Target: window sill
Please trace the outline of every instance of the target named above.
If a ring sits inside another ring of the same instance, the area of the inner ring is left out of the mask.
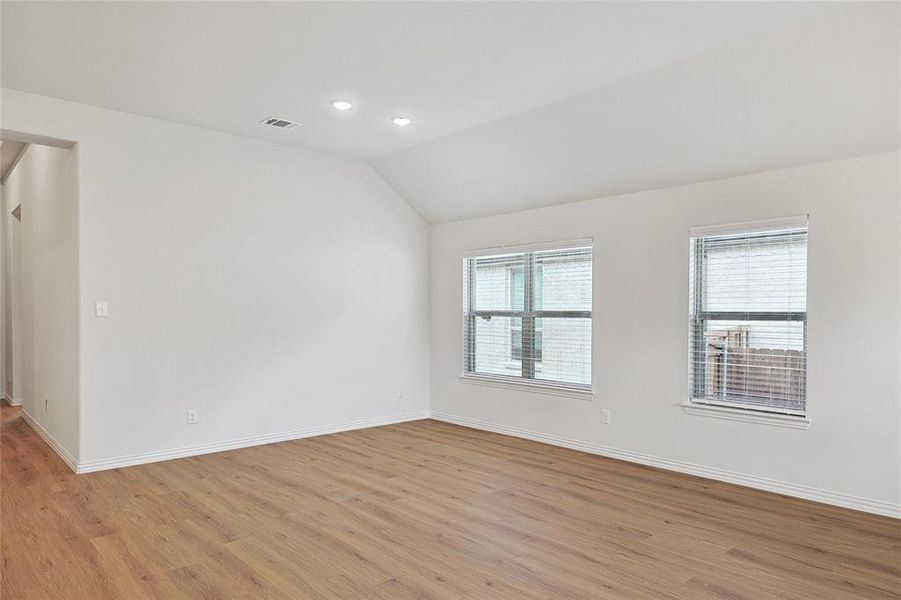
[[[542,383],[512,380],[500,377],[496,377],[476,375],[461,375],[459,378],[461,382],[467,384],[503,388],[534,393],[590,400],[594,399],[594,393],[590,390]]]
[[[771,413],[719,406],[694,402],[686,402],[681,405],[686,414],[729,420],[746,422],[802,430],[808,429],[810,425],[810,419],[806,416]]]

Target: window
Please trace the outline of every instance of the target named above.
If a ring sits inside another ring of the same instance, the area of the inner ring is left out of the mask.
[[[463,339],[463,374],[467,376],[584,390],[591,390],[592,247],[583,242],[530,248],[519,251],[481,254],[464,258]]]
[[[756,411],[804,415],[806,410],[807,264],[807,217],[732,226],[696,228],[691,233],[690,351],[689,368],[692,403],[711,404]]]

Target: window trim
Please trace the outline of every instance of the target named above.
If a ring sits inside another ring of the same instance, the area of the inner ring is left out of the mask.
[[[593,247],[593,238],[589,237],[557,242],[538,242],[531,244],[521,244],[497,246],[493,247],[464,250],[460,259],[478,258],[488,256],[534,252],[573,249],[583,247]]]
[[[746,234],[750,233],[771,231],[781,229],[788,229],[808,227],[809,223],[809,214],[771,218],[741,222],[735,222],[723,224],[712,224],[690,227],[689,232],[690,237],[720,236]]]
[[[768,424],[775,424],[798,429],[807,429],[810,423],[807,402],[807,355],[808,311],[703,311],[704,291],[707,283],[704,279],[704,261],[702,245],[693,243],[696,238],[743,236],[758,237],[762,239],[787,235],[786,231],[803,229],[809,240],[809,215],[795,216],[719,225],[710,225],[690,228],[689,237],[693,246],[690,254],[694,267],[694,277],[690,282],[693,304],[690,308],[689,331],[696,331],[700,322],[721,320],[742,321],[788,321],[802,324],[805,368],[803,387],[804,410],[782,409],[763,405],[743,404],[739,401],[730,402],[706,396],[703,391],[707,381],[706,361],[701,361],[702,375],[698,376],[695,370],[689,385],[689,399],[682,404],[684,412],[690,414]],[[688,337],[696,346],[689,345],[689,360],[694,369],[698,368],[697,357],[699,344],[705,344],[703,335],[692,341],[692,334]]]
[[[461,316],[465,321],[464,330],[474,331],[476,318],[487,316],[522,318],[522,339],[533,339],[526,326],[534,327],[535,320],[539,318],[586,318],[591,320],[592,354],[589,358],[589,370],[592,383],[587,385],[535,379],[534,363],[531,359],[532,345],[523,345],[521,359],[523,375],[508,375],[479,373],[474,370],[475,353],[473,336],[464,334],[461,346],[464,355],[460,361],[462,372],[459,377],[461,382],[516,389],[577,398],[593,398],[594,370],[593,352],[594,344],[593,311],[534,310],[532,296],[533,292],[532,271],[534,267],[534,254],[539,252],[583,248],[590,248],[592,265],[591,270],[592,291],[594,286],[594,246],[592,237],[560,242],[545,242],[525,245],[503,246],[463,252],[460,263],[468,279],[466,287],[468,292]],[[483,256],[524,254],[531,255],[531,259],[523,261],[524,303],[523,310],[466,310],[473,305],[475,289],[474,282],[474,269],[467,267],[468,262]],[[463,273],[458,280],[463,282]]]
[[[459,376],[459,380],[463,383],[522,391],[588,400],[592,400],[595,394],[592,387],[575,384],[568,384],[550,381],[536,380],[526,380],[518,376],[490,375],[474,373],[464,373]]]
[[[804,430],[808,429],[811,423],[809,414],[799,415],[765,411],[706,403],[699,400],[692,399],[681,404],[684,414],[759,424],[776,426],[786,428]]]

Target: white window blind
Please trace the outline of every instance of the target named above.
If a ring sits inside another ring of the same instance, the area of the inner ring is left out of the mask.
[[[463,304],[463,375],[476,375],[588,390],[591,385],[592,269],[592,247],[583,243],[579,245],[541,246],[520,251],[469,256],[464,259]]]
[[[692,401],[753,410],[801,415],[806,413],[807,253],[808,237],[806,217],[718,228],[700,228],[691,232],[690,335],[689,373]]]

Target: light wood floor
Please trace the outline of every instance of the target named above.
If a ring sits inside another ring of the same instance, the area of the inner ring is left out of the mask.
[[[86,475],[74,475],[10,408],[2,412],[2,598],[12,600],[49,599],[236,598],[259,599],[352,598],[898,598],[901,591],[901,521],[858,513],[432,421],[420,421]]]

